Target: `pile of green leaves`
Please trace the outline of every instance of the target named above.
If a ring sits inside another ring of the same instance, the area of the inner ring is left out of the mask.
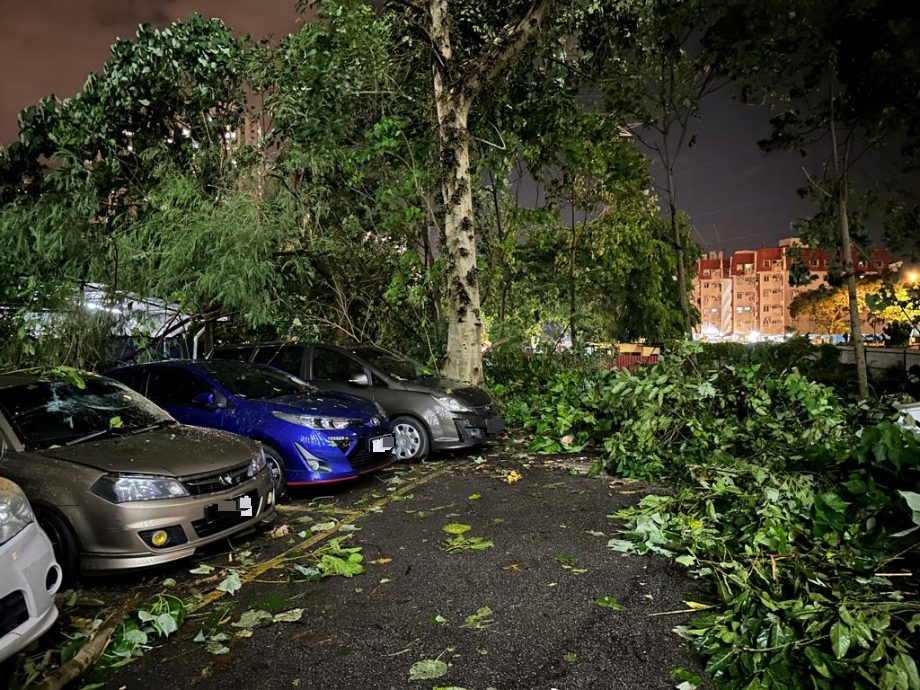
[[[506,419],[510,425],[521,426],[535,434],[530,450],[546,453],[579,451],[602,440],[611,429],[609,410],[606,393],[617,374],[608,369],[603,357],[556,353],[540,353],[526,354],[508,347],[500,349],[485,360],[487,378],[491,391],[504,402]]]
[[[170,595],[160,594],[126,617],[115,631],[104,653],[95,664],[96,669],[115,668],[127,664],[139,657],[152,645],[154,640],[169,637],[180,628],[186,617],[186,606],[181,598]],[[61,650],[61,663],[66,663],[83,647],[90,635],[103,620],[97,619],[92,627],[75,634]]]
[[[889,421],[859,428],[856,411],[843,405],[829,388],[813,383],[794,371],[777,374],[758,364],[738,365],[711,371],[699,368],[689,352],[635,373],[622,373],[612,386],[615,431],[606,442],[608,456],[602,464],[611,472],[669,482],[676,487],[671,496],[648,496],[637,505],[614,515],[627,522],[624,537],[611,540],[610,548],[670,556],[713,585],[713,608],[705,615],[678,629],[708,660],[707,669],[724,688],[920,688],[916,663],[917,631],[920,626],[920,580],[916,566],[920,540],[920,440]]]

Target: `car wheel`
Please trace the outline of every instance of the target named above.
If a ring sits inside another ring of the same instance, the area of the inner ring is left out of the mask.
[[[79,571],[80,548],[75,534],[66,519],[53,510],[37,508],[35,512],[38,524],[46,533],[52,545],[55,557],[62,571],[62,578],[61,589],[70,584],[77,578]]]
[[[265,454],[267,464],[271,472],[273,485],[275,493],[275,499],[276,503],[282,502],[287,496],[287,490],[286,469],[285,464],[280,454],[272,447],[265,445],[263,447]]]
[[[428,432],[422,423],[413,417],[401,416],[393,419],[392,424],[395,440],[394,452],[398,459],[408,462],[414,462],[424,460],[428,455],[430,448],[430,442]]]

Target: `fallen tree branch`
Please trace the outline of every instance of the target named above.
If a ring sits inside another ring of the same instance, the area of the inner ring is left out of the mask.
[[[108,616],[96,631],[90,636],[88,640],[70,660],[62,665],[52,673],[44,677],[39,683],[34,686],[35,690],[61,690],[88,670],[103,654],[112,636],[127,614],[139,604],[141,596],[136,596]]]

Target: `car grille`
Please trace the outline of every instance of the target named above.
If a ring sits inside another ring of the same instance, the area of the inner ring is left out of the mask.
[[[259,509],[259,492],[253,491],[245,495],[250,497],[254,515],[244,516],[238,511],[218,511],[217,503],[205,507],[205,518],[191,522],[192,526],[199,537],[206,537],[223,531],[253,519]]]
[[[242,484],[248,480],[249,463],[240,466],[216,472],[186,477],[181,480],[190,495],[194,496],[220,492]]]
[[[392,452],[374,452],[367,450],[357,450],[348,456],[349,463],[356,472],[364,472],[384,465],[390,462],[393,458]]]
[[[15,629],[28,620],[29,615],[24,594],[22,590],[17,590],[0,599],[0,637]]]
[[[498,412],[495,405],[489,404],[490,405],[479,406],[473,408],[475,412],[483,417],[490,418],[496,416]]]

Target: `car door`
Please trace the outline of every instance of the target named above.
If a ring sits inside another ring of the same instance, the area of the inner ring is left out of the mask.
[[[178,367],[155,367],[150,369],[147,386],[147,397],[168,412],[179,421],[185,424],[213,428],[225,428],[226,407],[219,404],[221,400],[225,400],[222,395],[216,392],[210,384],[195,373]],[[205,404],[195,397],[210,393],[215,396],[213,405]]]
[[[356,385],[349,382],[356,377],[363,374],[371,381],[371,374],[361,362],[342,352],[334,349],[321,346],[313,346],[312,351],[309,382],[322,390],[328,390],[348,393],[369,399],[373,399],[373,387]]]

